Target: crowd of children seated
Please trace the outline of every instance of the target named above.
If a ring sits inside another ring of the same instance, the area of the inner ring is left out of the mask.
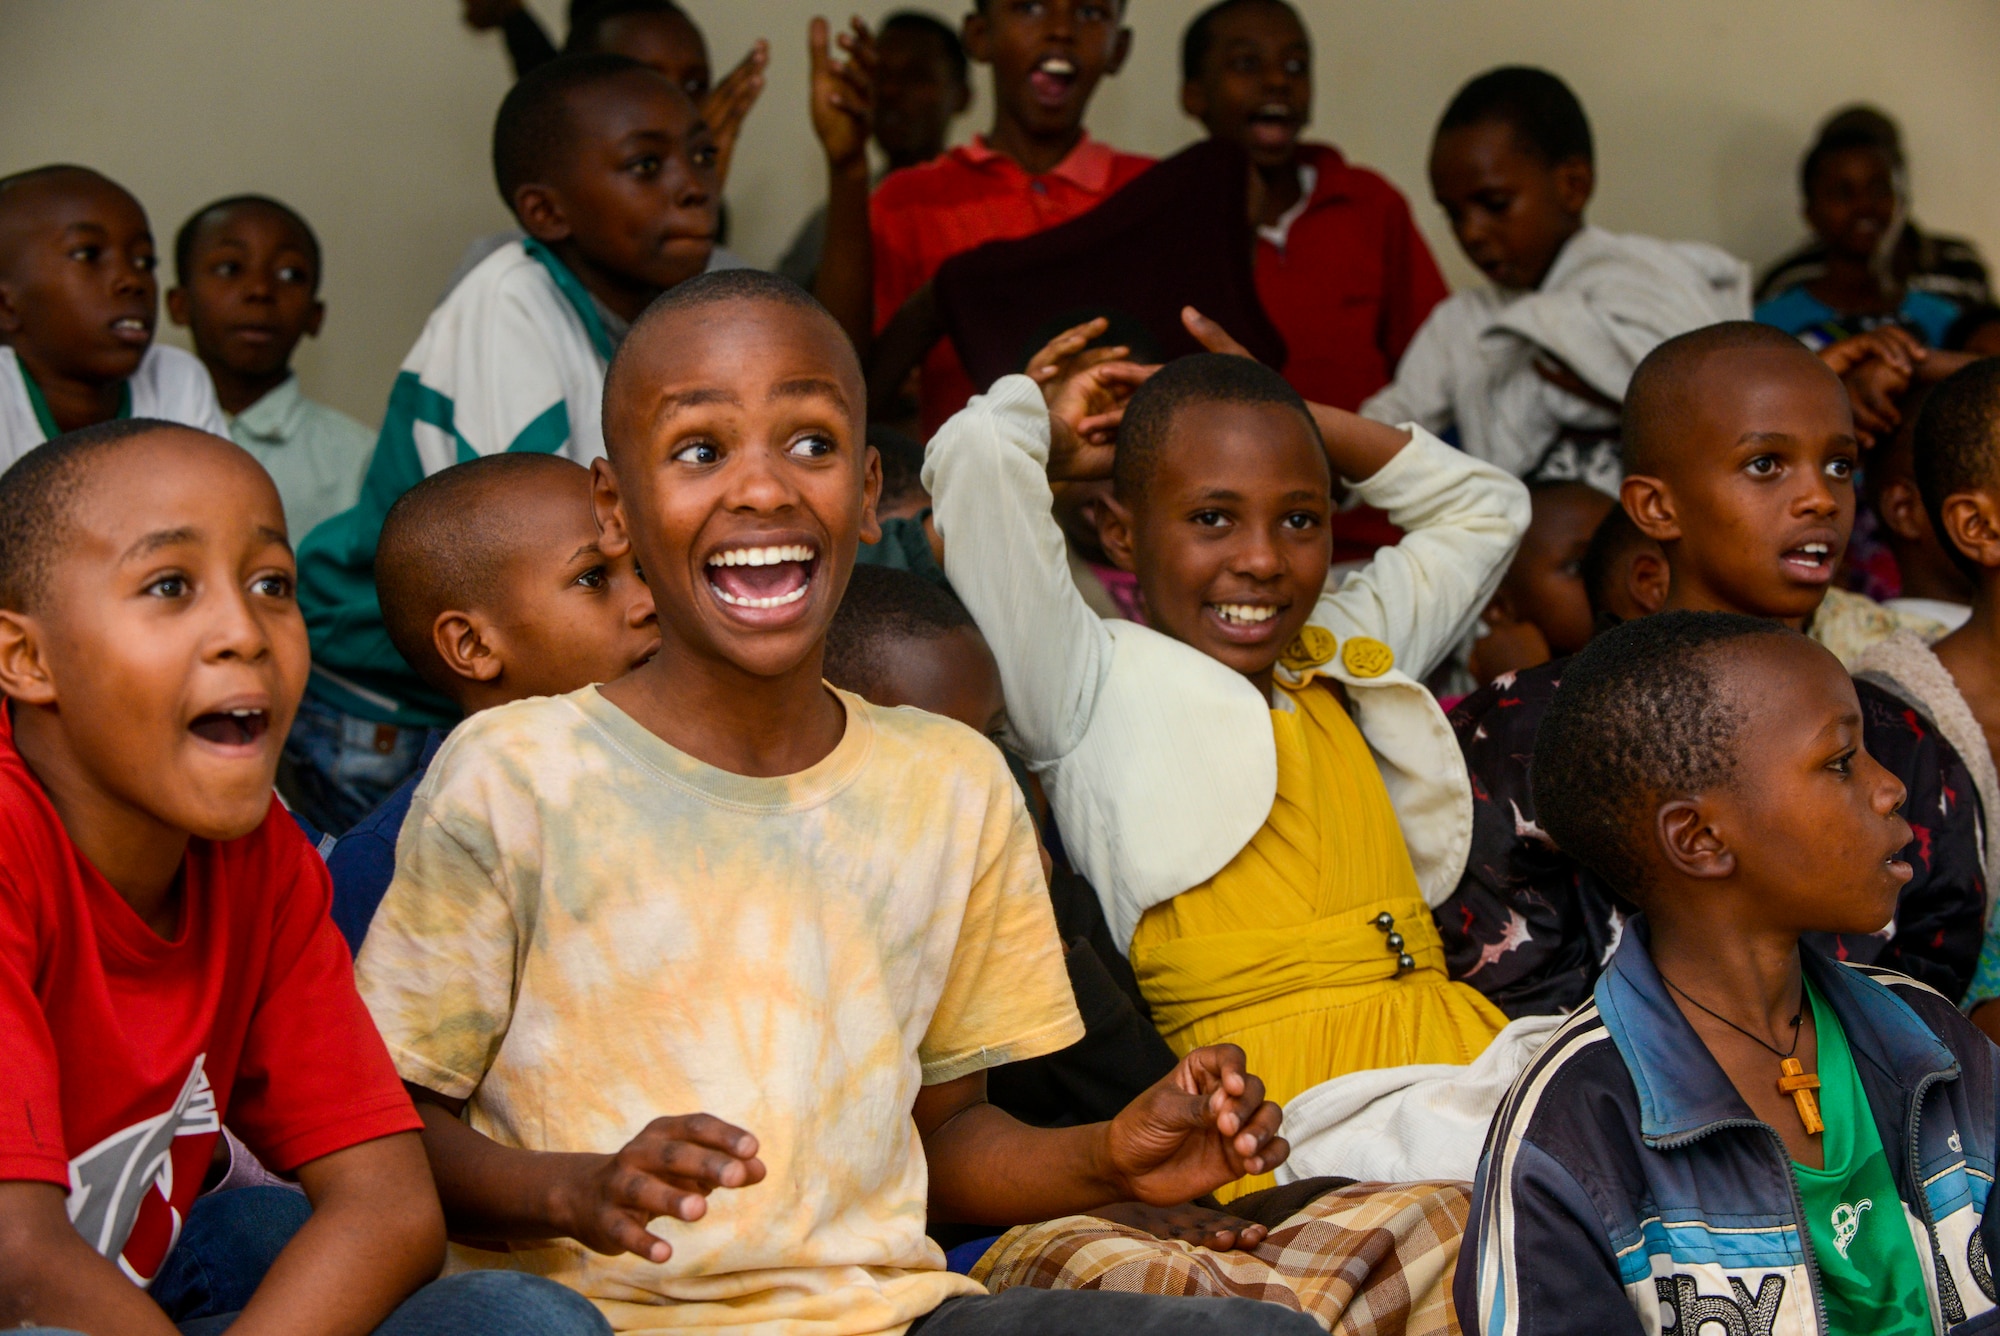
[[[322,245],[296,209],[227,180],[174,233],[166,309],[194,352],[158,343],[157,247],[142,203],[87,165],[26,166],[0,177],[0,1032],[0,1326],[58,1335],[783,1332],[790,1336],[1459,1332],[1904,1333],[1987,1330],[2000,1320],[1986,1207],[2000,1150],[2000,770],[2000,318],[1972,243],[1917,228],[1896,124],[1857,106],[1821,126],[1798,173],[1811,242],[1765,274],[1711,245],[1604,231],[1587,221],[1597,153],[1585,107],[1556,73],[1507,65],[1468,78],[1437,119],[1427,187],[1481,284],[1450,293],[1397,186],[1313,140],[1312,33],[1287,0],[1217,0],[1180,33],[1180,106],[1205,137],[1163,165],[1088,135],[1090,97],[1154,31],[1120,0],[978,0],[959,26],[917,9],[804,33],[826,194],[772,274],[724,251],[729,164],[768,77],[765,41],[716,81],[700,27],[674,0],[573,0],[560,46],[519,0],[464,0],[466,23],[502,32],[519,77],[495,110],[491,170],[517,230],[472,244],[398,370],[376,431],[304,395],[290,359],[324,324]],[[1181,289],[1154,263],[1160,182],[1219,182],[1186,225],[1243,243]],[[1006,316],[1033,336],[1000,369],[965,328],[970,290],[1041,306]],[[1105,282],[1052,303],[1019,264],[1073,244]],[[991,125],[952,146],[978,67],[991,70]],[[1164,324],[1118,294],[1169,287]]]

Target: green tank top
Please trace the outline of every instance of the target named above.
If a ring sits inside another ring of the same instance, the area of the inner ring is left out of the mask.
[[[1824,1168],[1816,1170],[1794,1163],[1811,1251],[1819,1269],[1828,1332],[1841,1336],[1923,1336],[1934,1331],[1926,1280],[1911,1230],[1921,1228],[1905,1211],[1844,1034],[1834,1013],[1808,984],[1817,1029]]]

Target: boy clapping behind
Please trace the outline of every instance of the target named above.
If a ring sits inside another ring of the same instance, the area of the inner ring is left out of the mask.
[[[145,211],[128,191],[89,168],[56,164],[0,178],[0,343],[0,468],[54,436],[118,418],[153,417],[226,436],[226,426],[206,370],[186,351],[154,343],[157,308],[156,250]]]
[[[2000,1239],[1985,1210],[2000,1102],[1994,1048],[1935,992],[1886,971],[1840,965],[1801,944],[1803,934],[1864,934],[1891,913],[1910,874],[1904,786],[1868,754],[1854,686],[1832,654],[1778,623],[1714,611],[1650,616],[1607,632],[1571,661],[1542,728],[1534,794],[1551,837],[1641,909],[1585,1006],[1552,1039],[1508,1095],[1488,1140],[1455,1292],[1468,1330],[1530,1334],[1713,1330],[1852,1336],[1976,1329],[1995,1307],[1989,1259]]]

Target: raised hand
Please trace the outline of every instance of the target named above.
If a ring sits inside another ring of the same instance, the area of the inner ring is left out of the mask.
[[[554,1210],[564,1232],[600,1254],[632,1253],[658,1264],[671,1258],[672,1246],[646,1228],[651,1220],[664,1216],[695,1222],[706,1213],[706,1196],[716,1188],[743,1188],[762,1181],[767,1171],[757,1155],[758,1143],[750,1133],[705,1114],[658,1118],[613,1156],[577,1156],[578,1169],[560,1193]]]
[[[1182,322],[1187,331],[1209,352],[1246,357],[1252,357],[1251,353],[1216,322],[1207,317],[1190,305],[1182,309]]]
[[[848,30],[840,33],[829,42],[830,24],[816,16],[809,24],[810,110],[814,130],[822,145],[830,167],[866,170],[867,146],[872,129],[876,56],[874,40],[867,26],[858,16],[853,16]],[[843,62],[834,56],[834,42],[848,58]]]
[[[1242,1049],[1226,1044],[1194,1049],[1168,1075],[1125,1108],[1107,1127],[1106,1144],[1114,1175],[1140,1201],[1159,1206],[1182,1204],[1243,1176],[1271,1172],[1286,1160],[1290,1146],[1277,1135],[1281,1121],[1280,1107],[1264,1099],[1263,1081],[1247,1072]]]
[[[738,65],[710,89],[701,106],[701,112],[717,151],[716,167],[718,188],[726,183],[735,146],[745,120],[764,90],[769,48],[767,40],[759,39]]]

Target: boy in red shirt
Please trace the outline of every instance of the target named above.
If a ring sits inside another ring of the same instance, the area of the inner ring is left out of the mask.
[[[966,54],[994,71],[995,115],[990,132],[923,165],[891,174],[871,198],[876,332],[880,333],[948,258],[986,243],[1029,236],[1086,213],[1152,165],[1151,158],[1121,153],[1091,138],[1083,129],[1084,112],[1099,80],[1119,70],[1129,51],[1131,33],[1123,24],[1124,0],[980,0],[962,28]],[[943,339],[931,347],[922,364],[921,421],[926,438],[977,391],[951,345]]]
[[[271,1168],[296,1176],[314,1209],[244,1305],[236,1334],[456,1331],[525,1311],[535,1332],[593,1330],[547,1283],[503,1292],[448,1280],[402,1302],[438,1272],[445,1236],[410,1102],[355,991],[345,948],[329,919],[326,871],[271,791],[280,748],[305,685],[309,647],[293,594],[294,567],[276,487],[248,454],[226,440],[152,419],[125,419],[57,438],[0,474],[0,1049],[8,1056],[7,1098],[0,1102],[0,1327],[47,1325],[103,1336],[175,1336],[175,1321],[224,1315],[166,1310],[146,1292],[180,1240],[225,1124]]]
[[[1446,285],[1400,191],[1373,171],[1352,165],[1331,145],[1301,144],[1299,135],[1312,116],[1312,56],[1309,36],[1297,12],[1284,0],[1220,0],[1196,16],[1183,35],[1181,107],[1214,137],[1239,143],[1251,157],[1253,220],[1257,226],[1256,277],[1259,299],[1288,344],[1285,378],[1305,399],[1351,411],[1389,382],[1403,352],[1433,307],[1447,295]]]

